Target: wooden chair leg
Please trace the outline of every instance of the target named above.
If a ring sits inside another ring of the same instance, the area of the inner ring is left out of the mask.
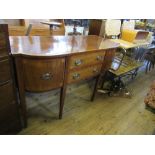
[[[59,119],[62,119],[63,111],[64,104],[66,92],[66,86],[63,86],[61,89],[60,95],[60,99],[59,112]]]
[[[149,71],[150,71],[152,66],[152,62],[150,62],[149,65]]]
[[[147,75],[149,65],[149,61],[147,61],[145,72]]]
[[[91,101],[95,101],[94,100],[97,90],[98,85],[100,77],[99,75],[96,79],[94,88],[93,93],[91,97]]]

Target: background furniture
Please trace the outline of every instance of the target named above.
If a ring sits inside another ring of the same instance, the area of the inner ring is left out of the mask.
[[[111,52],[112,54],[119,45],[108,40],[104,41],[101,37],[95,36],[66,36],[42,37],[36,36],[34,37],[10,37],[12,55],[14,56],[15,60],[20,95],[20,99],[23,106],[22,112],[24,121],[26,127],[27,123],[26,105],[25,98],[25,91],[40,92],[51,90],[56,88],[60,88],[59,118],[62,118],[64,104],[67,85],[86,79],[91,78],[96,78],[96,83],[94,88],[94,92],[91,99],[93,100],[95,95],[99,77],[101,73],[106,71],[110,67],[111,63]]]
[[[19,114],[19,103],[17,99],[17,91],[15,86],[14,73],[13,67],[12,58],[10,54],[10,47],[8,33],[8,26],[5,24],[1,24],[0,27],[0,134],[14,134],[21,129],[21,124]]]
[[[27,28],[24,26],[11,26],[7,27],[9,28],[9,35],[12,36],[25,36],[26,34]]]
[[[45,27],[39,26],[35,26],[31,24],[30,24],[27,30],[27,31],[26,35],[33,36],[50,36],[50,29]]]
[[[102,27],[100,33],[100,35],[104,36],[106,38],[110,38],[108,37],[113,38],[118,38],[121,32],[121,20],[111,20],[113,19],[109,20],[109,19],[105,21],[105,26],[102,21]]]
[[[132,93],[133,92],[129,91],[124,81],[123,80],[124,77],[130,76],[132,80],[137,74],[138,68],[142,66],[143,64],[139,62],[136,61],[130,57],[126,55],[126,50],[121,48],[118,48],[115,52],[115,56],[113,57],[113,61],[111,66],[108,72],[106,73],[104,78],[103,79],[102,84],[100,89],[98,89],[98,92],[108,93],[111,96],[120,96],[131,97]],[[108,87],[104,87],[105,82],[108,83]]]
[[[102,23],[103,25],[105,21],[100,19],[91,19],[89,23],[89,33],[87,34],[92,35],[98,35],[99,37],[101,30],[102,32],[103,27],[102,29]]]

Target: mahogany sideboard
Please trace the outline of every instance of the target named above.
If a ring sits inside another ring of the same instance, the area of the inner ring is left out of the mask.
[[[19,101],[17,97],[16,85],[15,82],[13,66],[10,48],[8,32],[8,25],[6,24],[0,24],[0,134],[14,134],[21,130],[22,125],[21,124],[19,110],[18,105],[19,107]]]
[[[109,40],[103,40],[100,36],[91,35],[89,36],[52,36],[47,37],[43,36],[32,36],[34,37],[26,36],[10,36],[11,51],[15,61],[19,91],[19,95],[21,102],[23,121],[24,119],[25,127],[27,124],[26,108],[25,97],[25,91],[36,92],[41,92],[51,90],[57,88],[61,88],[60,96],[59,117],[61,120],[62,116],[64,103],[66,90],[67,85],[73,83],[86,79],[93,77],[96,79],[96,83],[92,97],[93,101],[99,78],[102,72],[108,70],[111,64],[114,55],[115,49],[120,45],[117,43],[115,43]]]

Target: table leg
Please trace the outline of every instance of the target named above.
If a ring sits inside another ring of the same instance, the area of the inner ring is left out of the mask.
[[[95,85],[94,88],[93,93],[91,97],[91,101],[95,101],[94,100],[97,90],[98,84],[100,79],[100,75],[96,77]]]
[[[65,99],[66,91],[67,86],[65,84],[61,89],[60,95],[60,99],[59,112],[59,119],[62,119],[63,111],[64,103]]]

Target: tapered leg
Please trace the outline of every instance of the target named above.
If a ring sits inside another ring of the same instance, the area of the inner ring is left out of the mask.
[[[60,99],[59,112],[59,119],[62,119],[63,111],[64,104],[66,92],[66,85],[65,85],[61,88]]]
[[[91,101],[95,101],[94,100],[97,90],[98,85],[100,77],[99,75],[96,79],[94,88],[93,93],[91,97]]]

